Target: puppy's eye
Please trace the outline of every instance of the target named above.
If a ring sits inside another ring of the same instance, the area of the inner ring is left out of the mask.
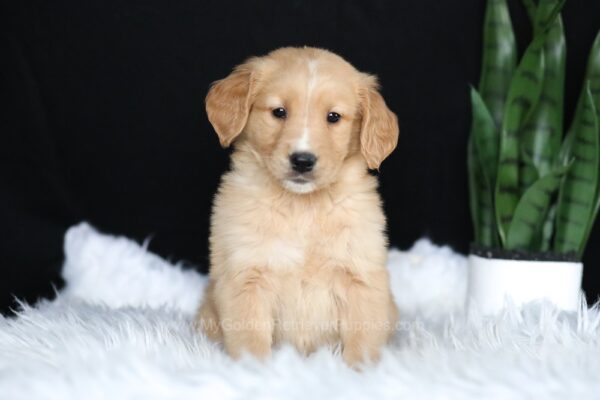
[[[329,112],[327,116],[327,121],[330,123],[335,123],[339,121],[341,117],[340,114],[339,114],[335,112]]]
[[[272,110],[272,114],[277,118],[281,119],[285,119],[287,115],[287,111],[284,108],[280,107]]]

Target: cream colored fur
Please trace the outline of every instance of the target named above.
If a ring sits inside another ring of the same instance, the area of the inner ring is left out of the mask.
[[[390,292],[386,263],[387,251],[386,226],[375,179],[366,169],[377,167],[396,145],[398,134],[397,120],[378,92],[375,78],[359,72],[340,57],[324,50],[309,48],[284,48],[242,64],[228,77],[214,84],[207,97],[207,113],[223,145],[234,143],[231,171],[225,174],[214,202],[210,240],[210,282],[198,316],[199,327],[212,339],[222,342],[230,356],[237,357],[246,352],[260,358],[268,357],[273,346],[283,342],[290,343],[303,353],[310,353],[320,346],[342,343],[344,360],[351,365],[378,360],[380,349],[390,337],[397,319],[397,311]],[[310,151],[317,156],[317,162],[306,183],[294,183],[288,155],[297,150]],[[272,109],[284,106],[288,113],[285,119],[274,118]],[[334,124],[327,122],[328,112],[339,112],[341,120]]]

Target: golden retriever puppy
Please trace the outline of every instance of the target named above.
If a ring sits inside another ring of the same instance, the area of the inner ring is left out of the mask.
[[[224,147],[233,144],[231,170],[224,175],[214,202],[210,240],[210,282],[198,315],[197,325],[212,339],[221,342],[233,358],[249,353],[261,359],[270,356],[273,347],[281,343],[289,343],[307,355],[320,346],[341,344],[343,358],[350,366],[377,360],[381,348],[390,337],[397,319],[397,310],[391,294],[386,266],[387,250],[386,225],[375,178],[367,170],[376,168],[395,148],[398,138],[397,117],[388,108],[378,90],[376,77],[360,72],[339,56],[320,48],[280,48],[263,57],[252,58],[235,68],[229,76],[213,84],[205,100],[208,117]]]

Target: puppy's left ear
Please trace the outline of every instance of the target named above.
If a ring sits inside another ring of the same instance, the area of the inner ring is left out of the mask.
[[[257,72],[255,68],[256,60],[252,59],[238,66],[237,66],[231,74],[225,78],[213,83],[206,97],[206,109],[209,120],[216,132],[223,147],[228,147],[243,130],[246,124],[253,97],[255,91],[256,77]]]
[[[369,169],[378,169],[381,163],[395,148],[398,142],[399,130],[397,118],[395,114],[388,108],[383,98],[379,92],[377,80],[374,76],[365,75],[360,91],[362,120],[360,138],[361,152],[367,163]]]

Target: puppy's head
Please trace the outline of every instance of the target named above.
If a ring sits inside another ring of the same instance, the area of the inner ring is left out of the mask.
[[[360,72],[340,57],[327,51],[313,48],[282,48],[262,57],[253,58],[240,65],[227,77],[213,84],[206,99],[208,117],[225,148],[234,142],[246,142],[270,175],[287,190],[298,193],[307,193],[334,183],[345,160],[355,154],[361,153],[368,167],[375,170],[397,145],[398,126],[395,114],[389,110],[379,92],[375,77]]]

